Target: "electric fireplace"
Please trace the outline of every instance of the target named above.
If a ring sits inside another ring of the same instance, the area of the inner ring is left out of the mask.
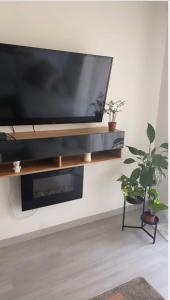
[[[23,211],[42,207],[72,200],[82,198],[83,186],[83,182],[84,166],[79,166],[81,167],[69,168],[55,171],[40,173],[33,174],[21,176],[21,184],[22,206]]]

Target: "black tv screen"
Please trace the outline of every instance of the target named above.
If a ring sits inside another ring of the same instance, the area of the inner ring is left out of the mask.
[[[62,51],[51,50],[21,46],[4,44],[0,44],[0,125],[40,124],[59,123],[96,122],[101,122],[102,120],[108,85],[112,63],[112,58],[103,56],[74,53]]]

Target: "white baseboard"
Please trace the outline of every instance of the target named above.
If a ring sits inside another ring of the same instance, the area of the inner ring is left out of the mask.
[[[117,215],[122,214],[122,208],[120,208],[114,210],[94,215],[80,219],[69,222],[51,227],[43,229],[28,233],[17,236],[2,240],[0,240],[0,248],[9,246],[15,244],[19,243],[33,239],[47,235],[61,231],[65,230],[82,225],[111,217]],[[130,211],[138,209],[137,208],[137,206],[132,206],[130,205],[126,207],[126,212]]]

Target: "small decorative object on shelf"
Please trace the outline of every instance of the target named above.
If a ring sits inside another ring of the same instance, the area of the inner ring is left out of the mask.
[[[108,104],[107,102],[105,106],[104,112],[109,115],[109,120],[108,124],[109,128],[109,131],[115,131],[117,122],[116,123],[116,119],[117,113],[121,111],[120,108],[121,107],[125,104],[125,101],[120,101],[122,100],[115,101],[115,102],[111,100]]]
[[[157,187],[166,175],[164,172],[168,167],[168,159],[167,155],[168,149],[168,143],[163,143],[158,147],[152,146],[156,135],[155,130],[152,125],[148,123],[147,130],[147,135],[149,142],[149,148],[147,152],[136,148],[128,146],[129,151],[134,155],[136,159],[130,158],[125,159],[124,163],[127,164],[136,163],[138,167],[134,169],[130,177],[123,175],[117,180],[121,182],[121,188],[123,192],[125,200],[124,203],[123,213],[122,230],[126,227],[135,228],[139,228],[146,232],[153,240],[153,244],[155,242],[157,226],[159,219],[156,215],[157,211],[168,209],[167,205],[160,201],[159,193],[157,191]],[[140,227],[136,226],[128,226],[124,225],[125,213],[125,201],[126,201],[132,204],[137,204],[140,196],[144,199],[143,210],[141,217],[142,222]],[[151,225],[155,225],[155,230],[153,237],[144,227],[146,224]],[[136,203],[134,202],[127,201],[132,198],[136,199]]]
[[[91,162],[91,153],[85,153],[84,156],[84,161],[87,162]]]
[[[13,163],[13,169],[15,173],[20,173],[21,170],[20,161],[16,161],[14,162]]]

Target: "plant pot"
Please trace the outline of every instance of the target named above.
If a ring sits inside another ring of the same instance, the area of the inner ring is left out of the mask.
[[[144,223],[148,224],[153,225],[159,222],[159,218],[156,216],[150,213],[150,211],[146,211],[141,215],[141,219]]]
[[[117,122],[108,122],[109,131],[115,131]]]
[[[126,200],[127,202],[131,204],[135,204],[138,205],[143,203],[144,201],[145,200],[141,197],[137,197],[136,199],[134,198],[128,197],[127,195]]]

